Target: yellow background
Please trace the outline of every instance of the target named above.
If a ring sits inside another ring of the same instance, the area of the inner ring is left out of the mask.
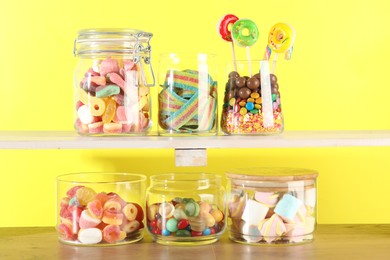
[[[334,0],[324,1],[283,0],[275,1],[202,0],[198,1],[131,1],[120,0],[102,1],[4,0],[0,10],[0,77],[1,83],[0,130],[73,130],[73,70],[77,61],[73,56],[73,41],[79,29],[93,27],[124,27],[141,29],[155,34],[152,40],[153,54],[153,66],[157,71],[159,54],[182,51],[216,53],[219,59],[219,90],[221,99],[225,80],[224,63],[230,59],[230,44],[222,40],[216,32],[217,21],[226,13],[233,13],[242,18],[250,18],[256,22],[260,31],[259,41],[251,48],[252,59],[263,57],[268,30],[277,22],[291,23],[298,32],[292,61],[278,60],[278,70],[286,130],[390,130],[390,82],[389,78],[390,44],[390,2],[385,0],[345,1]],[[318,223],[390,223],[389,189],[390,177],[390,147],[336,147],[332,148],[268,149],[208,149],[208,167],[178,168],[174,167],[174,153],[173,149],[75,150],[0,150],[0,226],[54,226],[56,221],[55,212],[56,197],[55,176],[65,173],[84,171],[123,171],[144,173],[148,175],[170,171],[205,171],[223,174],[229,168],[251,166],[286,166],[312,168],[319,171]],[[245,49],[235,47],[238,59],[245,59]]]

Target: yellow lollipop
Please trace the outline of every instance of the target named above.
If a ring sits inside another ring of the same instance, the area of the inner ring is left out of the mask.
[[[277,53],[284,53],[290,49],[291,49],[294,43],[296,34],[294,28],[291,26],[287,24],[281,23],[277,23],[271,28],[268,39],[268,45],[271,50]]]

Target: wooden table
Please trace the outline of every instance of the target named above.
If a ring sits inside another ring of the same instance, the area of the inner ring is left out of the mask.
[[[291,246],[274,246],[270,247],[242,245],[230,241],[226,233],[221,238],[219,242],[209,245],[191,247],[179,246],[165,246],[154,243],[148,234],[143,240],[137,243],[127,245],[107,247],[79,247],[62,244],[57,241],[56,232],[54,227],[0,228],[0,259],[44,259],[106,259],[110,260],[121,259],[138,259],[142,260],[151,259],[197,259],[201,260],[216,259],[274,259],[292,259],[296,260],[307,259],[319,260],[324,259],[345,259],[349,260],[364,259],[373,260],[390,259],[390,224],[384,225],[318,225],[313,243]]]

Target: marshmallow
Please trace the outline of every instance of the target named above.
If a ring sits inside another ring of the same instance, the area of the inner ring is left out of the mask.
[[[305,200],[305,205],[307,205],[314,208],[316,204],[316,188],[311,188],[307,190],[306,190],[304,198]]]
[[[255,200],[269,207],[274,207],[278,201],[279,195],[278,193],[270,192],[255,192],[254,196]]]
[[[265,240],[269,243],[270,243],[277,239],[285,233],[287,229],[281,218],[276,214],[275,213],[272,217],[265,221],[261,228],[261,233],[264,237],[264,241]]]
[[[102,241],[102,232],[100,229],[96,228],[88,228],[86,229],[81,229],[78,234],[78,239],[81,243],[86,244],[96,244]]]
[[[241,218],[248,224],[258,226],[260,223],[265,217],[269,209],[269,208],[254,200],[249,199],[246,201],[246,205],[243,213]]]
[[[262,238],[261,232],[260,231],[257,225],[253,225],[246,223],[242,226],[242,231],[243,237],[246,241],[251,243],[255,242],[259,242]]]
[[[289,194],[285,194],[283,197],[277,204],[274,211],[281,216],[291,221],[295,216],[302,203],[300,200]]]

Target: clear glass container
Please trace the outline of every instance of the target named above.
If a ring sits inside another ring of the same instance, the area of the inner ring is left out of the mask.
[[[221,177],[217,175],[204,173],[174,173],[151,176],[151,183],[147,191],[147,210],[147,226],[149,232],[157,243],[168,245],[201,245],[216,242],[225,229],[225,190],[221,183]]]
[[[118,245],[132,243],[141,240],[143,237],[144,223],[146,179],[144,175],[125,173],[76,173],[62,175],[57,177],[57,227],[58,238],[61,242],[72,245],[87,246],[101,246]]]
[[[74,110],[75,118],[74,126],[77,132],[82,135],[97,135],[146,134],[151,127],[151,106],[150,87],[156,84],[151,62],[151,47],[150,42],[152,33],[129,29],[86,29],[78,32],[78,36],[74,44],[74,55],[79,59],[74,74],[74,98],[75,106]]]
[[[230,135],[265,135],[278,134],[283,133],[284,125],[280,99],[279,84],[278,78],[274,73],[275,64],[266,60],[255,60],[249,61],[237,60],[236,62],[228,62],[226,72],[226,84],[225,88],[221,119],[221,128],[224,133]]]
[[[307,169],[285,168],[245,168],[229,171],[227,174],[228,183],[227,187],[228,199],[227,205],[228,209],[228,227],[230,240],[240,243],[255,245],[285,245],[300,244],[312,241],[316,223],[316,200],[317,196],[316,181],[318,174],[316,171]]]
[[[158,97],[159,105],[159,123],[158,130],[160,135],[217,135],[217,123],[218,119],[217,112],[217,68],[215,55],[205,54],[165,54],[161,55],[159,69],[159,93]]]

